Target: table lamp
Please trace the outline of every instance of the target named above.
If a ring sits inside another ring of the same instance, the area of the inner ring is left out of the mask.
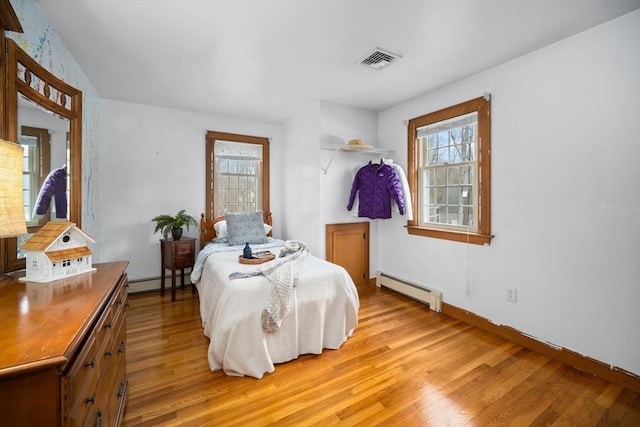
[[[23,181],[23,149],[20,145],[0,139],[0,238],[16,237],[27,233],[24,209],[22,179]]]

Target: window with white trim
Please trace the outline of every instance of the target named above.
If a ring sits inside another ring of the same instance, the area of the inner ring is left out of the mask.
[[[227,212],[254,212],[262,209],[265,214],[269,212],[269,144],[267,138],[208,131],[206,140],[207,166],[207,189],[206,200],[209,219],[222,216]]]
[[[478,98],[410,120],[408,128],[409,182],[414,199],[414,219],[408,223],[408,232],[412,234],[485,245],[491,240],[490,226],[490,100],[483,98]]]

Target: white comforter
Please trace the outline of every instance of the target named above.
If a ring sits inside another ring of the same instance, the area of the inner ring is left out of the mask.
[[[293,297],[290,315],[285,319],[277,332],[269,334],[262,329],[261,314],[266,306],[271,284],[263,275],[238,279],[228,279],[230,272],[256,272],[256,266],[238,263],[238,257],[242,252],[242,246],[215,245],[214,249],[209,244],[200,254],[192,278],[199,292],[201,317],[205,336],[209,337],[208,361],[212,371],[223,369],[227,375],[262,377],[265,372],[273,372],[276,364],[296,359],[301,354],[320,354],[324,348],[338,349],[352,333],[357,324],[359,303],[357,291],[353,282],[344,268],[312,256],[302,272]],[[277,240],[263,245],[252,245],[254,251],[268,249],[277,256],[284,241]]]

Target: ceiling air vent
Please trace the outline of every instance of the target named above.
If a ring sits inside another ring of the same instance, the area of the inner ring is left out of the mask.
[[[385,50],[380,48],[376,48],[375,50],[370,53],[360,62],[361,64],[374,69],[379,70],[388,66],[395,62],[398,59],[402,57],[397,54]]]

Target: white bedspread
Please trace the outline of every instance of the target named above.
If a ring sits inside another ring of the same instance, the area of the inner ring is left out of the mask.
[[[290,314],[275,333],[266,333],[262,327],[261,318],[272,284],[263,276],[251,277],[231,280],[227,276],[233,271],[247,272],[256,271],[256,266],[238,263],[238,257],[242,252],[242,246],[231,247],[217,244],[216,250],[208,246],[201,252],[203,257],[209,253],[202,265],[202,270],[194,275],[200,299],[200,309],[204,333],[210,340],[208,359],[211,371],[223,369],[227,375],[261,377],[267,372],[273,372],[276,364],[296,359],[301,354],[320,354],[324,348],[338,349],[354,331],[358,320],[359,299],[355,285],[344,268],[312,256],[300,275],[300,279],[294,293]],[[277,256],[284,241],[280,240],[262,245],[252,245],[253,251],[269,249]]]

